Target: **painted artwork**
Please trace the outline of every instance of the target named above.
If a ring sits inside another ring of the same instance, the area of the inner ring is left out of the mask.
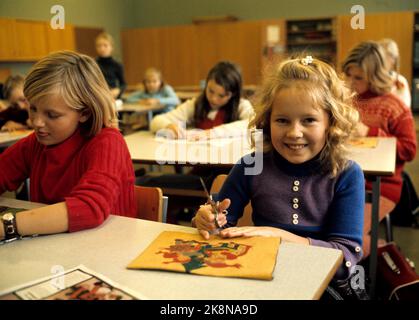
[[[128,265],[128,269],[152,269],[173,271],[201,275],[229,277],[251,278],[256,279],[271,280],[276,261],[277,254],[281,238],[269,237],[236,238],[226,239],[218,237],[213,237],[209,240],[203,239],[199,234],[165,231],[160,234],[141,254]]]
[[[353,147],[360,148],[376,148],[378,143],[378,139],[375,137],[364,137],[360,138],[354,138],[349,140],[349,145]]]

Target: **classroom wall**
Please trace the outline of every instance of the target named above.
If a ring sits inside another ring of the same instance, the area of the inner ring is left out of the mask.
[[[114,37],[115,41],[114,57],[120,61],[122,58],[120,39],[120,32],[122,28],[129,27],[132,23],[134,3],[136,0],[53,0],[0,0],[0,17],[19,18],[23,19],[49,21],[53,15],[50,12],[51,7],[56,4],[62,5],[65,10],[65,21],[76,26],[89,27],[102,27]],[[0,63],[0,68],[11,68],[13,74],[19,73],[24,74],[30,69],[33,63]]]
[[[120,35],[120,31],[125,28],[151,27],[175,25],[190,24],[193,17],[202,16],[216,16],[229,14],[236,15],[239,19],[246,20],[306,17],[329,16],[340,14],[350,14],[350,7],[355,4],[362,4],[368,12],[375,12],[419,10],[419,0],[363,0],[359,1],[347,0],[295,0],[291,1],[273,0],[171,0],[80,0],[0,0],[0,17],[5,17],[47,21],[51,18],[50,7],[55,4],[63,5],[66,11],[66,21],[77,26],[92,27],[103,27],[115,37],[115,51],[114,55],[117,59],[122,61],[122,55]],[[20,73],[25,75],[33,63],[0,63],[0,68],[11,68],[13,74]]]
[[[213,0],[209,1],[203,0],[134,0],[133,5],[133,15],[131,28],[164,26],[188,24],[192,23],[193,17],[202,16],[219,16],[228,14],[237,16],[240,20],[268,19],[310,17],[333,16],[339,14],[351,14],[350,10],[353,5],[358,4],[363,5],[367,13],[378,12],[419,10],[419,1],[415,0],[363,0],[359,1],[347,0],[291,0]]]

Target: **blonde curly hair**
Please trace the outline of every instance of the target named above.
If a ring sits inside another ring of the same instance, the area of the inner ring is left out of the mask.
[[[320,157],[323,167],[330,171],[333,178],[346,168],[347,162],[347,151],[345,145],[359,119],[359,114],[352,104],[353,95],[344,82],[330,65],[317,59],[298,57],[299,58],[288,59],[279,63],[268,69],[268,73],[265,75],[263,84],[255,100],[255,116],[249,124],[249,129],[263,129],[264,135],[264,152],[272,151],[270,120],[274,100],[279,91],[286,88],[295,87],[305,92],[312,100],[314,105],[325,110],[329,117],[329,126],[325,145],[321,152]],[[255,147],[256,141],[252,136],[252,146]]]

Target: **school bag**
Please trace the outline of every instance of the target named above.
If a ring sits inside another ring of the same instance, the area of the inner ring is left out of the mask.
[[[383,299],[394,300],[414,300],[419,301],[419,276],[399,248],[393,241],[383,246],[377,248],[377,287]]]

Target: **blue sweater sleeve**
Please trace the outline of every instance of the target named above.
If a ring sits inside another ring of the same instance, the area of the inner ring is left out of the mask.
[[[343,252],[344,258],[344,262],[337,272],[335,278],[340,279],[344,279],[348,277],[352,271],[351,267],[355,266],[362,258],[362,240],[364,215],[365,193],[364,176],[362,171],[358,164],[351,162],[347,169],[341,173],[336,184],[334,197],[328,212],[328,219],[323,232],[323,240],[309,238],[311,244],[317,246],[339,249]]]
[[[180,101],[172,87],[168,85],[165,85],[162,90],[161,95],[158,96],[160,97],[156,97],[160,100],[160,103],[166,106],[175,106],[181,103],[180,102]]]
[[[242,157],[235,165],[230,172],[219,193],[215,198],[216,200],[221,201],[227,198],[231,200],[230,208],[229,206],[228,211],[227,219],[228,223],[225,227],[235,226],[240,217],[242,217],[244,209],[250,200],[251,188],[251,183],[252,175],[245,175],[245,164]]]
[[[134,103],[140,100],[141,99],[145,98],[144,93],[143,91],[135,91],[126,98],[126,102],[130,103]]]

